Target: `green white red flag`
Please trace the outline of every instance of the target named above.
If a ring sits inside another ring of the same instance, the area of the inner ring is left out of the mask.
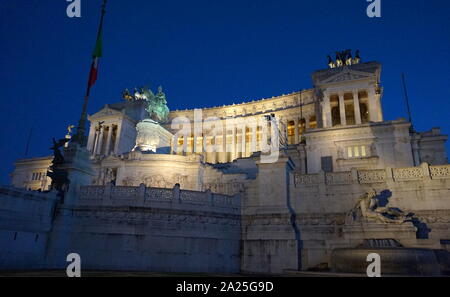
[[[91,66],[89,78],[88,85],[89,88],[93,86],[95,83],[97,79],[98,72],[99,66],[99,58],[102,57],[102,22],[99,29],[95,47],[92,55],[93,59]]]

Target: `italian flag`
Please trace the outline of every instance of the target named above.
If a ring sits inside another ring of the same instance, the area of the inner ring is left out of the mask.
[[[89,78],[88,85],[89,88],[93,86],[95,83],[97,79],[99,63],[99,58],[102,57],[102,26],[100,26],[97,38],[95,47],[92,55],[93,59],[91,66]]]

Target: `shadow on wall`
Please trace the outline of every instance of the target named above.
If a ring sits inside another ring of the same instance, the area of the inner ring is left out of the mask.
[[[411,221],[413,225],[417,228],[416,237],[418,239],[427,239],[429,238],[429,234],[431,230],[425,223],[419,220],[419,218],[415,217],[411,213]],[[390,190],[386,189],[386,190],[381,191],[377,197],[378,203],[380,207],[385,207],[389,204],[389,200],[392,196],[392,192]],[[401,211],[401,210],[397,208],[393,208],[399,211]]]
[[[287,202],[286,200],[288,211],[289,209],[290,217],[290,222],[294,231],[295,235],[295,239],[297,243],[297,270],[301,271],[302,269],[302,255],[303,243],[301,237],[300,230],[297,224],[297,215],[291,203],[290,184],[289,186],[290,178],[290,173],[288,168],[286,166],[286,174],[288,178],[286,178],[287,188],[286,186],[287,192]]]

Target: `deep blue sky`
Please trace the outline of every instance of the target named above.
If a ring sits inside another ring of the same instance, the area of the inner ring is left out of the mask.
[[[445,134],[449,134],[450,86],[450,0],[382,0],[382,18],[369,19],[365,12],[367,4],[366,0],[312,0],[308,1],[258,0],[221,0],[193,1],[147,0],[137,1],[109,0],[104,27],[104,56],[101,61],[99,78],[92,91],[89,112],[93,113],[106,104],[120,100],[120,94],[123,89],[148,84],[154,89],[160,84],[164,86],[170,109],[180,109],[218,105],[268,97],[311,87],[310,72],[326,67],[326,55],[342,49],[360,49],[363,61],[376,60],[383,63],[382,84],[385,88],[383,103],[385,120],[406,116],[400,76],[401,72],[406,72],[415,128],[420,131],[439,125]],[[63,137],[69,124],[76,124],[79,117],[95,39],[101,1],[82,0],[82,17],[70,19],[66,15],[67,2],[63,0],[0,0],[0,103],[1,167],[0,184],[8,183],[14,160],[23,157],[29,128],[34,128],[29,156],[42,156],[50,154],[51,137]]]

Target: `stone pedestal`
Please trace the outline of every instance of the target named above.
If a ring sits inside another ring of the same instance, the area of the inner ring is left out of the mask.
[[[436,250],[425,248],[416,248],[418,241],[416,238],[416,229],[410,221],[399,225],[395,224],[373,223],[362,222],[360,223],[354,223],[344,226],[342,230],[344,239],[339,249],[337,244],[331,254],[331,268],[333,272],[346,273],[356,273],[365,274],[368,265],[367,256],[372,253],[380,255],[381,273],[388,275],[424,275],[431,276],[441,274],[441,268],[436,254]]]
[[[66,171],[69,182],[70,181],[68,190],[64,197],[64,204],[69,205],[76,204],[77,200],[78,193],[80,186],[91,185],[95,173],[92,168],[92,164],[90,158],[91,154],[86,147],[79,146],[77,143],[70,143],[68,147],[64,149],[64,163],[61,167],[61,169]]]
[[[337,249],[332,252],[332,256],[331,267],[333,272],[342,273],[356,273],[364,275],[370,262],[367,261],[367,256],[372,253],[377,253],[380,257],[380,263],[381,275],[397,275],[410,276],[414,275],[427,276],[437,276],[441,274],[441,266],[438,261],[435,250],[430,249],[408,248],[397,248],[359,248]]]
[[[302,244],[300,230],[296,223],[296,214],[293,208],[290,194],[291,172],[294,167],[292,160],[281,152],[279,158],[272,163],[265,163],[260,160],[256,161],[259,173],[258,178],[249,186],[244,204],[242,223],[242,259],[241,270],[250,273],[282,273],[285,269],[298,270],[301,266],[301,248]],[[255,154],[256,158],[261,157]]]
[[[63,151],[64,159],[64,163],[58,168],[67,172],[67,177],[69,181],[68,189],[64,196],[63,204],[58,207],[58,212],[50,232],[45,263],[46,267],[52,267],[64,270],[67,265],[66,258],[68,254],[74,252],[71,238],[74,227],[73,209],[76,209],[80,202],[80,186],[92,185],[92,179],[96,175],[92,167],[91,154],[86,147],[82,146],[75,142],[71,142]]]
[[[136,129],[137,131],[136,144],[132,151],[151,152],[158,153],[158,152],[166,150],[166,154],[170,152],[170,143],[173,135],[158,123],[150,119],[145,119],[137,124]]]
[[[342,229],[344,240],[348,247],[355,247],[364,243],[364,240],[376,240],[393,239],[405,246],[413,246],[417,244],[416,233],[417,230],[410,221],[399,225],[395,224],[373,223],[368,223],[364,222],[362,223],[357,223],[346,225]]]

